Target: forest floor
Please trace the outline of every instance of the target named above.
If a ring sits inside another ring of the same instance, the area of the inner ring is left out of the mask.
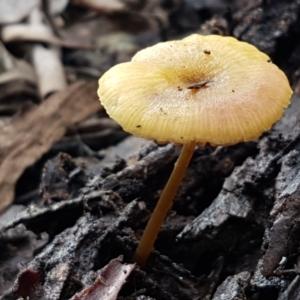
[[[149,0],[145,1],[135,0],[10,0],[0,2],[1,41],[0,49],[0,299],[70,299],[207,300],[300,300],[300,14],[300,0],[232,0]],[[98,80],[104,72],[116,64],[128,61],[138,51],[159,42],[183,38],[193,33],[228,35],[253,44],[268,55],[286,74],[294,91],[291,103],[281,120],[257,140],[228,147],[197,147],[186,175],[160,233],[146,268],[142,269],[131,261],[144,228],[173,167],[181,149],[171,144],[159,145],[154,142],[129,135],[114,121],[108,117],[97,96]]]

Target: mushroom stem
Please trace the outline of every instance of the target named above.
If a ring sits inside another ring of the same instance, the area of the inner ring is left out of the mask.
[[[148,258],[153,248],[154,243],[156,239],[161,226],[166,216],[168,211],[171,207],[176,193],[183,178],[192,156],[197,142],[191,142],[184,145],[177,161],[174,166],[172,173],[165,187],[145,229],[134,256],[134,261],[138,263],[141,267],[145,267]]]

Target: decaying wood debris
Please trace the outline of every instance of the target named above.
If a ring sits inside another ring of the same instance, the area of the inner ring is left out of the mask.
[[[298,300],[300,291],[300,43],[300,0],[276,1],[195,1],[191,0],[155,1],[82,1],[56,1],[56,10],[44,1],[28,1],[28,5],[8,18],[3,12],[11,10],[0,1],[0,22],[3,27],[0,49],[0,192],[0,299],[74,299],[204,300]],[[179,38],[192,32],[226,34],[252,43],[270,56],[287,74],[294,89],[292,103],[281,120],[258,140],[229,147],[197,148],[185,178],[157,241],[146,270],[142,270],[132,262],[132,257],[142,232],[180,150],[171,144],[163,145],[130,136],[105,114],[97,100],[95,79],[114,64],[129,60],[136,51],[162,40]],[[39,82],[34,73],[34,62],[29,60],[32,47],[41,42],[45,48],[62,47],[62,60],[58,60],[67,78],[68,86],[44,99],[39,94]],[[26,28],[32,8],[37,4],[44,15],[43,21],[49,28],[46,34],[10,35],[12,28]]]

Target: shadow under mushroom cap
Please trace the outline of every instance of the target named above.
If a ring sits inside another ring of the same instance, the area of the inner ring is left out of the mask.
[[[228,145],[257,138],[275,122],[281,118],[284,110],[289,104],[292,91],[285,75],[277,66],[271,63],[269,57],[253,46],[230,37],[193,35],[182,40],[161,43],[140,51],[133,57],[132,61],[114,66],[100,78],[98,92],[101,102],[106,109],[108,114],[120,124],[124,130],[138,136],[163,142],[171,142],[182,144],[195,141],[199,144]]]

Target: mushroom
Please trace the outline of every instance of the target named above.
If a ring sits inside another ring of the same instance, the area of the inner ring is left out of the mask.
[[[241,42],[231,37],[223,37],[215,35],[203,36],[195,34],[178,41],[163,42],[140,51],[133,57],[131,62],[121,63],[111,68],[100,78],[98,93],[101,102],[108,114],[120,124],[124,130],[138,136],[162,142],[172,142],[183,146],[180,156],[147,225],[136,251],[134,259],[141,266],[145,266],[157,236],[193,154],[195,146],[209,144],[213,146],[234,144],[255,139],[282,117],[285,108],[289,105],[292,91],[285,74],[271,62],[268,56],[246,42]]]

